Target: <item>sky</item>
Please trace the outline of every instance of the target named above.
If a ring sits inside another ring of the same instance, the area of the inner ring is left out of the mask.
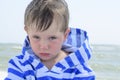
[[[71,27],[75,27],[80,28],[87,31],[88,33],[89,38],[89,42],[92,44],[113,44],[120,45],[120,0],[66,0],[66,1],[68,4],[68,6],[70,14],[70,19],[69,26]],[[24,39],[25,39],[26,33],[24,30],[24,13],[25,9],[31,0],[0,0],[0,43],[23,43]]]

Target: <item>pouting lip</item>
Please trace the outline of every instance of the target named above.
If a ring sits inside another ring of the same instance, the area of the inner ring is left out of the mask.
[[[50,53],[41,52],[38,54],[48,54]]]
[[[45,56],[49,56],[51,54],[47,53],[39,53],[40,55]]]

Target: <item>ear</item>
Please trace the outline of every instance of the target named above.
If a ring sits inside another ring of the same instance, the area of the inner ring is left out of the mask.
[[[28,30],[26,26],[24,26],[24,30],[25,30],[27,34],[28,32]]]
[[[70,31],[70,28],[66,28],[68,29],[65,31],[64,38],[64,42],[66,40]]]

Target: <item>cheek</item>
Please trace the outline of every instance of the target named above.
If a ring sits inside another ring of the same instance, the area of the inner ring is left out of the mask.
[[[39,47],[38,43],[32,42],[31,40],[30,44],[34,52],[38,52],[39,51]]]
[[[51,49],[57,51],[55,50],[60,50],[62,46],[62,41],[55,41],[50,43],[50,47]]]

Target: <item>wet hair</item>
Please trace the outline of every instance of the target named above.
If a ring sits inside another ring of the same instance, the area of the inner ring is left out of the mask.
[[[33,27],[37,29],[35,30],[38,30],[43,31],[48,29],[52,23],[54,19],[58,19],[56,20],[59,21],[61,23],[62,23],[61,31],[66,31],[67,27],[68,29],[69,17],[69,13],[67,3],[63,0],[32,0],[31,2],[27,7],[25,11],[24,20],[25,27],[28,28],[28,29]]]

